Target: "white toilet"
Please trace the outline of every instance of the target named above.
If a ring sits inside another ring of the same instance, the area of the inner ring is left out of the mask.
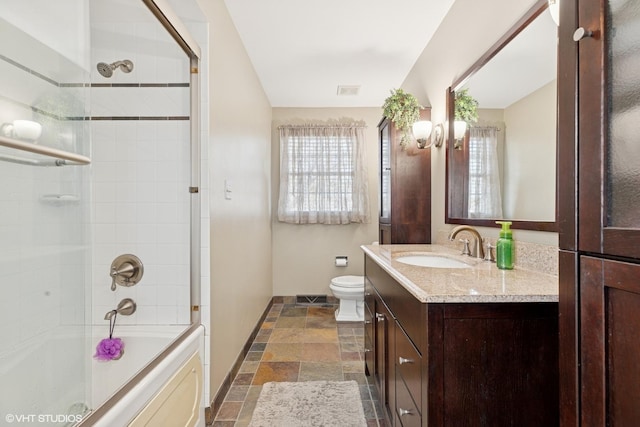
[[[364,321],[364,276],[357,276],[347,275],[333,278],[330,284],[330,288],[334,296],[340,300],[339,308],[335,312],[336,321]]]

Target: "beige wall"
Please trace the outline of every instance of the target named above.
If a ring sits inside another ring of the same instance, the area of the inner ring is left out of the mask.
[[[273,108],[272,140],[272,207],[273,229],[272,233],[273,263],[273,294],[279,296],[289,296],[301,294],[323,294],[330,295],[329,282],[332,277],[349,274],[362,276],[364,257],[359,245],[368,244],[377,239],[378,196],[377,151],[377,125],[382,115],[381,108]],[[285,124],[322,123],[338,120],[344,121],[364,121],[367,127],[366,133],[371,219],[371,224],[329,225],[295,225],[277,222],[277,206],[279,191],[279,143],[278,126]],[[335,267],[334,260],[336,255],[347,255],[349,260],[349,267]]]
[[[402,88],[416,95],[422,104],[431,106],[432,122],[437,123],[444,123],[446,110],[446,89],[460,76],[518,20],[536,2],[532,0],[487,0],[480,2],[476,0],[456,0],[443,21],[403,83]],[[432,148],[432,237],[440,230],[447,230],[452,227],[444,222],[445,190],[445,149]],[[513,237],[525,241],[553,245],[557,245],[557,233],[547,233],[516,230]],[[491,237],[497,237],[498,229],[488,228],[480,230],[482,234]]]
[[[272,296],[271,277],[271,226],[270,211],[271,107],[222,0],[198,0],[209,22],[209,50],[210,70],[209,83],[210,137],[208,142],[210,150],[211,284],[211,322],[210,391],[213,398],[239,354]],[[232,184],[232,200],[224,200],[224,180],[230,180]]]
[[[549,221],[553,221],[555,214],[556,138],[556,81],[554,80],[508,107],[504,111],[504,120],[507,125],[506,134],[507,143],[505,148],[504,181],[504,213],[506,218],[532,218]]]

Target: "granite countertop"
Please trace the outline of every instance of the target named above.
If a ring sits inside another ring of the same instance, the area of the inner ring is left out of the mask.
[[[559,289],[558,277],[516,267],[512,270],[499,270],[496,264],[461,255],[456,250],[440,245],[412,245],[365,245],[360,248],[421,302],[442,303],[472,303],[481,302],[485,303],[508,302],[557,302]],[[434,253],[471,264],[471,268],[441,268],[421,267],[405,264],[395,260],[399,255]]]

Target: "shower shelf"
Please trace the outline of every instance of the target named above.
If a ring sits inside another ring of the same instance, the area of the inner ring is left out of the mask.
[[[79,165],[87,165],[91,163],[91,159],[82,155],[35,144],[30,142],[25,142],[4,136],[0,136],[0,146],[33,153],[45,156],[48,159],[34,159],[4,154],[0,154],[0,161],[37,166],[56,166]]]

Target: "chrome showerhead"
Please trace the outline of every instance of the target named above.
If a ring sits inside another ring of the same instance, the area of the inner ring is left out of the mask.
[[[132,72],[133,68],[133,62],[129,60],[124,60],[120,61],[117,61],[113,63],[109,64],[104,62],[97,63],[97,69],[100,74],[105,77],[109,78],[113,75],[113,71],[117,68],[126,73]]]
[[[104,77],[109,78],[113,75],[113,69],[110,64],[104,63],[105,62],[101,62],[97,64],[97,69],[100,74]]]

